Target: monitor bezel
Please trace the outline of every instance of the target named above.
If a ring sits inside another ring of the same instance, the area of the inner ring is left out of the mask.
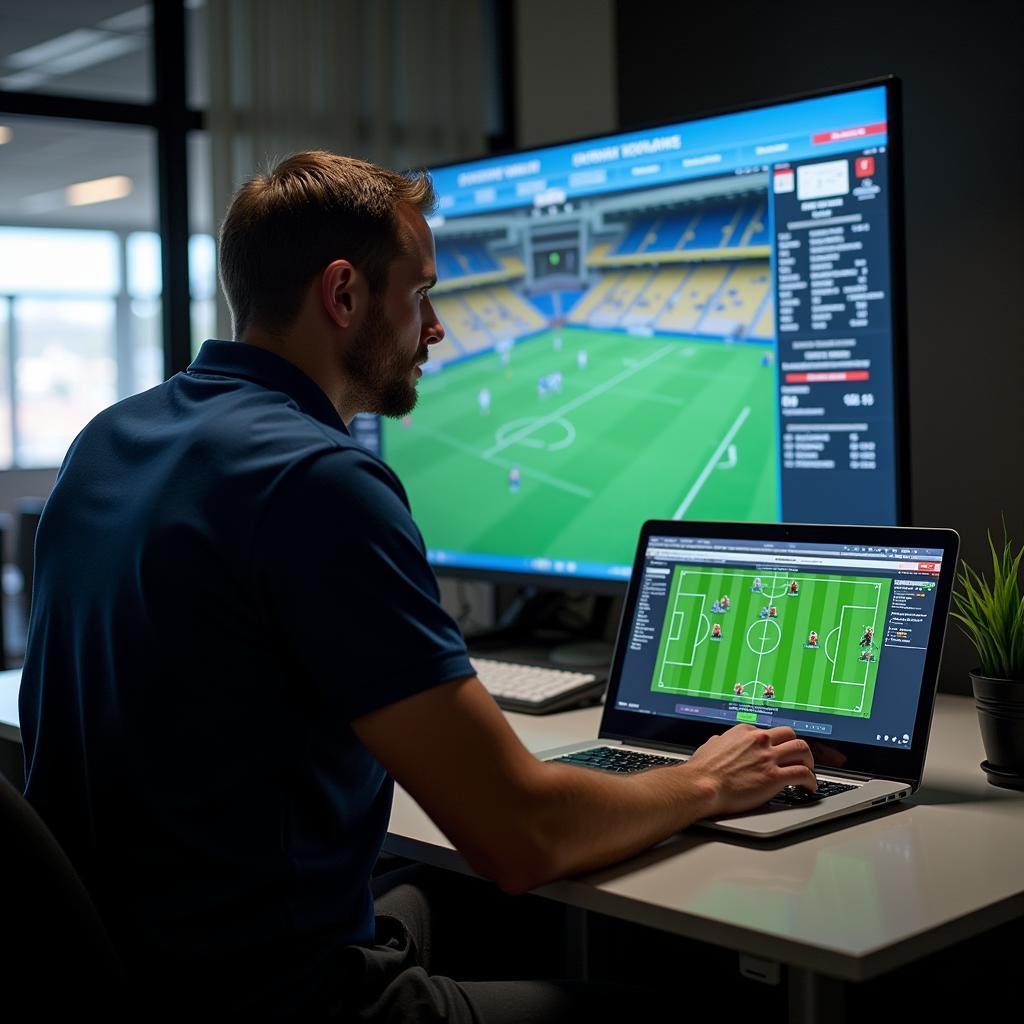
[[[601,739],[631,741],[683,751],[692,750],[736,724],[718,725],[698,720],[622,711],[614,705],[628,646],[626,640],[640,592],[643,560],[649,537],[656,535],[808,543],[857,544],[866,546],[934,548],[943,550],[943,554],[910,748],[900,749],[843,741],[831,741],[829,745],[846,759],[840,770],[851,775],[897,779],[917,788],[921,778],[937,688],[960,539],[955,530],[911,527],[650,520],[642,527],[634,561],[634,571],[622,610],[599,735]],[[816,741],[804,735],[815,751]],[[816,756],[820,771],[828,771]]]
[[[477,156],[432,165],[427,172],[567,145],[602,139],[636,131],[644,131],[871,88],[884,87],[886,94],[887,130],[890,289],[892,333],[891,363],[894,425],[894,465],[896,512],[895,526],[910,525],[911,518],[908,351],[905,254],[905,210],[903,184],[902,85],[898,75],[889,75],[696,113],[677,120],[664,119],[627,125],[610,131],[568,137],[539,146],[519,147],[498,150]],[[439,577],[575,592],[581,591],[620,597],[626,594],[630,580],[587,575],[520,571],[497,568],[474,568],[433,561],[431,567]]]

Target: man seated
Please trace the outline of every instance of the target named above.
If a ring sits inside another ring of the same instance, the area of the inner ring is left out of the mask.
[[[234,342],[207,341],[188,370],[97,415],[71,447],[39,526],[33,610],[20,704],[27,765],[27,794],[86,880],[134,980],[166,1004],[203,995],[203,1012],[351,1019],[540,1020],[550,1010],[551,990],[528,989],[514,1010],[484,984],[464,985],[426,973],[416,922],[375,917],[370,878],[387,827],[394,779],[410,792],[478,872],[511,894],[628,857],[705,816],[754,808],[789,783],[814,787],[810,749],[789,730],[740,726],[710,741],[685,765],[623,777],[538,761],[524,748],[474,673],[458,628],[445,612],[402,486],[386,464],[353,440],[346,427],[359,411],[401,418],[413,409],[422,364],[445,334],[428,295],[436,279],[434,241],[424,217],[433,203],[432,183],[321,151],[296,155],[237,191],[221,230],[219,275],[233,314]]]

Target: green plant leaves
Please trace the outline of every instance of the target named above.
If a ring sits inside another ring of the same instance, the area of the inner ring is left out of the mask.
[[[1021,587],[1020,576],[1024,547],[1014,555],[1004,516],[1002,549],[998,551],[989,531],[988,540],[992,562],[991,581],[963,561],[958,578],[959,589],[954,592],[952,616],[961,624],[962,630],[972,642],[978,654],[982,673],[993,678],[1024,679],[1024,594]]]

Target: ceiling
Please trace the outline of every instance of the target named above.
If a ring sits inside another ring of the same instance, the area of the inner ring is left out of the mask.
[[[9,129],[9,141],[0,146],[0,224],[155,230],[157,221],[156,188],[156,141],[153,129],[72,120],[5,115],[0,109],[0,125]],[[5,0],[0,15],[0,90],[37,92],[84,98],[146,103],[152,101],[151,5],[126,0]],[[205,106],[205,10],[202,0],[186,2],[188,97],[191,106]],[[190,216],[193,231],[211,231],[208,149],[203,133],[194,133],[189,142]],[[67,206],[64,191],[70,184],[123,174],[132,179],[132,194],[120,199],[78,207]]]

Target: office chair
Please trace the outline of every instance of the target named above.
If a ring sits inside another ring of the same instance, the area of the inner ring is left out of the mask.
[[[37,529],[42,510],[45,504],[45,499],[36,497],[23,497],[16,502],[15,509],[17,521],[17,533],[15,562],[23,576],[23,604],[26,623],[30,614],[34,565],[34,546]]]
[[[13,532],[14,522],[13,517],[6,513],[0,513],[0,670],[5,670],[10,667],[10,660],[8,654],[6,640],[6,622],[5,595],[2,576],[4,567],[6,563],[7,539]]]
[[[92,1010],[101,1010],[107,1019],[126,1017],[127,987],[122,966],[96,909],[74,867],[38,814],[4,777],[0,776],[0,950],[0,977],[4,978],[2,1003],[5,1013],[15,1008],[27,1015],[8,1019],[54,1019],[58,1013],[77,1018]]]

